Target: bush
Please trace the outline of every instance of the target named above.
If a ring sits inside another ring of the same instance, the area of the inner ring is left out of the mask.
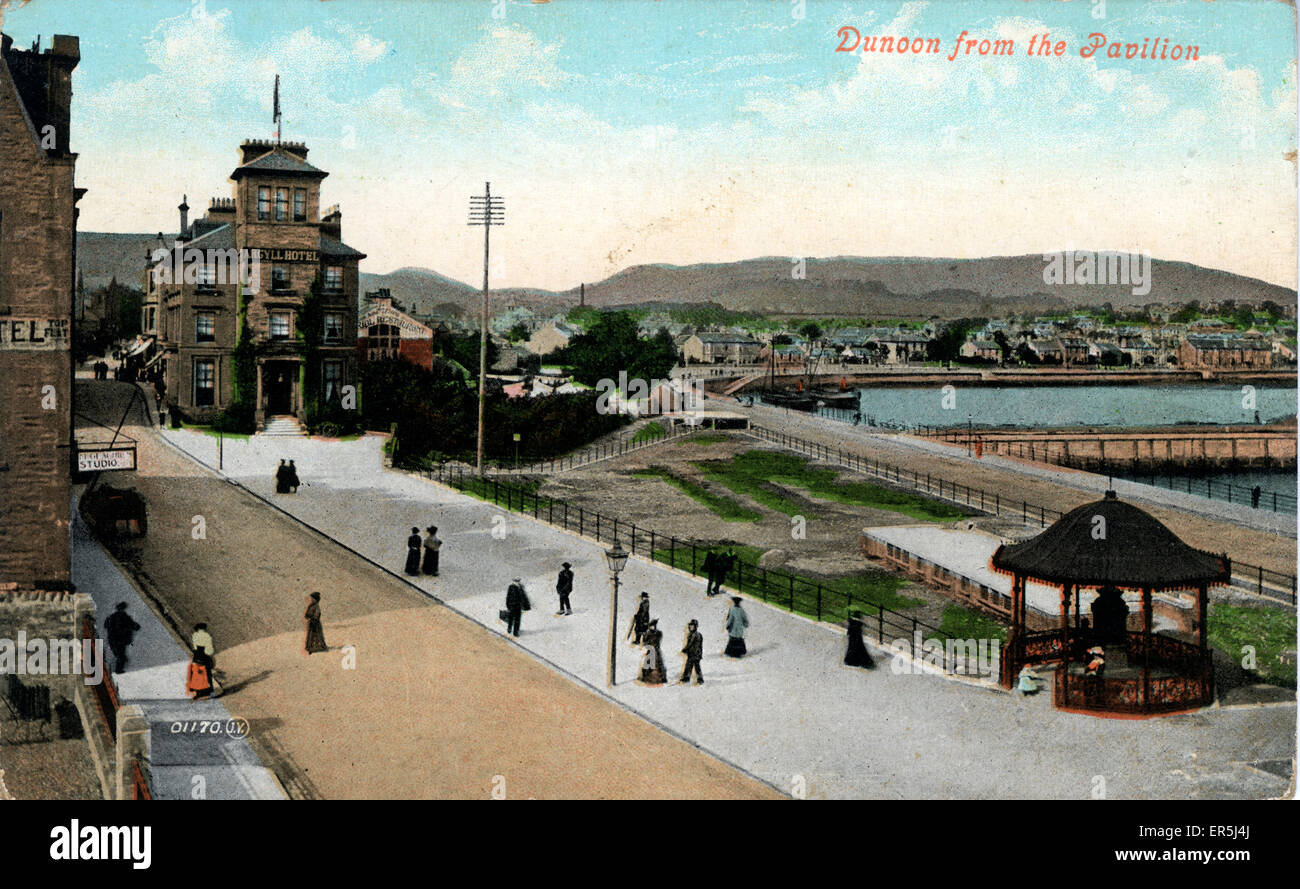
[[[211,425],[212,430],[226,433],[247,434],[252,434],[256,432],[255,413],[251,405],[233,404],[218,415],[213,421]]]

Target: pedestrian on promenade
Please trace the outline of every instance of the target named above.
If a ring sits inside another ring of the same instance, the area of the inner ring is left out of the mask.
[[[519,637],[520,629],[522,612],[531,608],[531,604],[524,588],[521,578],[515,577],[508,588],[506,598],[507,626],[507,633]]]
[[[556,590],[559,598],[559,610],[556,615],[573,615],[569,599],[573,586],[573,574],[570,562],[564,562],[557,578]]]
[[[638,607],[629,626],[628,637],[634,637],[632,643],[635,647],[641,645],[646,631],[650,623],[650,604],[648,593],[643,591],[640,595]]]
[[[657,627],[658,620],[651,620],[643,636],[643,643],[645,647],[645,653],[642,660],[638,682],[650,685],[662,685],[666,683],[666,671],[661,650],[661,645],[663,634]]]
[[[193,657],[189,669],[187,688],[194,700],[211,696],[215,687],[215,645],[205,623],[196,623],[191,638]]]
[[[847,621],[847,649],[844,659],[844,664],[848,666],[866,668],[874,668],[875,664],[865,645],[863,636],[864,624],[862,612],[855,610]]]
[[[724,652],[728,657],[739,658],[744,657],[747,652],[744,636],[749,624],[749,620],[746,612],[741,606],[741,597],[732,597],[733,606],[729,610],[724,624],[729,638]]]
[[[304,614],[306,625],[305,652],[309,655],[313,653],[328,651],[328,647],[324,637],[319,602],[321,598],[321,592],[313,592],[310,596],[310,601]]]
[[[1040,689],[1038,685],[1038,677],[1032,671],[1028,665],[1022,668],[1019,674],[1017,683],[1019,692],[1023,695],[1032,695],[1038,693]]]
[[[412,527],[407,542],[407,556],[404,570],[405,574],[413,576],[420,574],[422,542],[419,532],[418,527]]]
[[[275,473],[276,493],[281,494],[289,492],[289,483],[288,468],[284,459],[281,459],[278,467]]]
[[[426,530],[426,536],[423,541],[424,558],[422,568],[424,574],[438,577],[439,569],[439,554],[442,542],[437,536],[437,527],[429,526]]]
[[[300,483],[294,460],[290,458],[287,470],[287,483],[290,488],[292,493],[296,494]]]
[[[134,633],[142,629],[127,613],[127,604],[123,602],[118,602],[114,612],[105,620],[106,638],[107,643],[114,656],[114,673],[124,673],[127,662],[127,647],[132,643]]]
[[[703,638],[698,629],[698,620],[692,619],[688,624],[685,642],[682,652],[685,656],[685,666],[680,680],[680,684],[688,684],[692,672],[696,673],[696,685],[703,684],[701,665],[703,654]]]
[[[706,595],[711,596],[715,594],[714,586],[717,579],[716,568],[717,566],[718,556],[711,550],[706,553],[703,562],[702,569],[707,579],[706,590]]]

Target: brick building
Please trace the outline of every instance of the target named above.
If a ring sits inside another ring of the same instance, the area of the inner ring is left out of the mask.
[[[338,402],[344,386],[355,385],[357,329],[358,263],[365,255],[341,241],[341,213],[337,206],[320,212],[320,183],[329,174],[307,162],[308,149],[301,143],[249,140],[240,145],[240,163],[232,173],[233,198],[213,199],[204,217],[189,223],[185,201],[179,206],[181,230],[173,245],[153,256],[146,271],[142,324],[146,335],[157,336],[158,351],[153,359],[162,367],[167,403],[192,420],[207,421],[237,400],[252,403],[258,426],[274,415],[303,419],[310,400]],[[241,317],[252,337],[255,371],[251,392],[237,392],[232,356],[240,335]],[[322,296],[317,331],[299,330],[300,313],[318,275]],[[308,339],[316,342],[317,360],[309,368]]]
[[[11,37],[0,34],[0,387],[0,603],[8,596],[34,596],[40,601],[58,600],[70,591],[69,523],[73,379],[71,340],[75,278],[76,203],[84,192],[74,186],[76,155],[70,151],[71,74],[80,60],[78,37],[57,35],[49,49],[15,50]]]
[[[399,309],[386,288],[366,295],[369,306],[358,322],[357,353],[360,362],[397,358],[431,371],[433,364],[433,330]]]

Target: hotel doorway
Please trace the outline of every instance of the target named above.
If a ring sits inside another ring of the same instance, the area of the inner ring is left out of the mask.
[[[294,414],[294,397],[297,380],[297,364],[292,362],[267,362],[264,366],[264,389],[266,397],[266,413],[272,416]]]

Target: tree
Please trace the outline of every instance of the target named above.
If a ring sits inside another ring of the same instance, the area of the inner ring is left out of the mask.
[[[621,370],[628,378],[648,380],[666,378],[677,360],[677,352],[671,337],[664,329],[649,339],[640,339],[636,319],[628,312],[604,313],[599,321],[586,333],[576,336],[554,356],[555,360],[572,367],[575,380],[595,387],[603,379],[617,379]]]
[[[530,333],[527,325],[522,322],[516,322],[509,330],[506,335],[506,339],[512,343],[517,343],[529,339]]]
[[[821,340],[824,334],[823,328],[815,322],[809,321],[800,325],[797,331],[799,335],[803,337],[811,343],[815,343]]]

